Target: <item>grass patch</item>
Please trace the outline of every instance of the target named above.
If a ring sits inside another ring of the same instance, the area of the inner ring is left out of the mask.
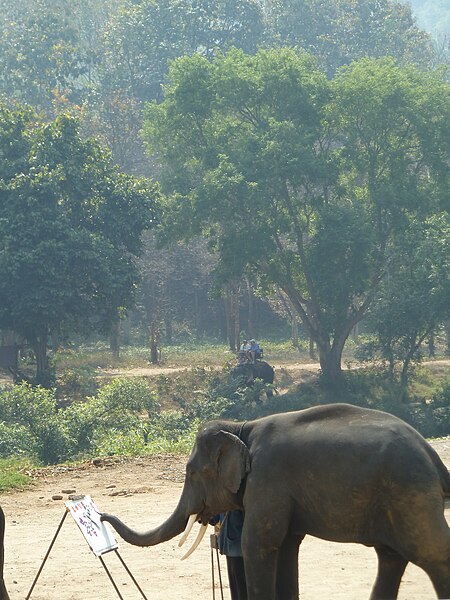
[[[28,461],[7,458],[5,459],[0,459],[0,492],[16,489],[24,489],[30,486],[32,482],[32,478],[22,472],[26,467],[30,466]]]

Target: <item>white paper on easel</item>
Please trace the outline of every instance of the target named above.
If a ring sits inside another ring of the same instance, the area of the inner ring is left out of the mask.
[[[74,500],[67,501],[65,504],[77,524],[90,547],[96,556],[99,556],[110,551],[118,548],[118,545],[111,532],[104,523],[100,521],[100,513],[91,497],[87,495],[81,498]]]

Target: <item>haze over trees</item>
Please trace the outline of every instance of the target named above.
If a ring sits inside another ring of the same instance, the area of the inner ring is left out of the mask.
[[[217,271],[226,280],[239,277],[249,268],[284,291],[296,309],[308,333],[317,344],[323,374],[333,384],[339,381],[343,347],[353,327],[366,316],[391,263],[399,261],[411,228],[421,230],[422,223],[436,213],[448,225],[448,163],[450,132],[450,89],[440,78],[413,67],[400,68],[390,59],[366,59],[354,63],[329,81],[316,67],[313,57],[290,50],[259,51],[254,57],[235,50],[210,62],[202,57],[183,58],[172,64],[164,101],[147,107],[144,135],[150,150],[160,157],[162,189],[169,199],[165,214],[165,234],[175,238],[204,234],[220,257]]]
[[[3,106],[0,110],[0,241],[0,327],[18,333],[29,343],[36,357],[38,382],[45,383],[48,377],[47,347],[50,336],[69,335],[81,329],[108,332],[120,316],[120,312],[131,304],[138,274],[133,258],[141,249],[140,234],[153,225],[157,188],[150,182],[119,173],[111,163],[109,155],[92,139],[81,139],[76,119],[63,115],[46,124],[39,124],[31,112],[19,109],[11,110]]]
[[[99,329],[117,331],[118,318],[134,305],[133,290],[138,304],[132,318],[156,344],[163,336],[169,342],[177,332],[228,336],[231,349],[237,346],[240,330],[255,328],[255,306],[268,317],[266,297],[281,290],[293,324],[300,316],[304,334],[316,342],[323,371],[331,382],[339,380],[343,347],[353,327],[361,321],[377,338],[377,351],[407,365],[422,341],[448,317],[446,253],[448,236],[449,94],[445,71],[434,70],[443,56],[437,54],[432,35],[419,27],[409,4],[385,0],[275,0],[271,3],[236,0],[179,2],[175,0],[3,0],[0,18],[0,93],[3,100],[1,188],[3,213],[15,232],[5,229],[5,241],[17,235],[22,252],[0,240],[1,268],[5,269],[3,326],[14,324],[29,305],[15,308],[5,282],[13,277],[11,259],[27,265],[39,240],[52,240],[47,250],[56,260],[54,269],[31,270],[28,293],[46,301],[30,302],[47,332],[90,321]],[[153,199],[159,194],[151,181],[162,181],[164,191],[162,237],[176,247],[163,253],[149,237],[140,247],[140,233],[153,224]],[[83,292],[73,271],[77,255],[84,262]],[[428,298],[427,309],[399,320],[420,299]],[[264,330],[281,321],[272,311]],[[58,234],[74,246],[72,250],[55,242]],[[413,254],[405,252],[415,238],[420,242]],[[190,238],[190,247],[179,244],[179,238]],[[65,264],[63,277],[55,265]]]

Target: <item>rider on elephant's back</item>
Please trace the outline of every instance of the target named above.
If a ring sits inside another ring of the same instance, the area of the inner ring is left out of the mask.
[[[249,341],[244,339],[240,347],[238,354],[238,364],[252,363],[254,364],[256,360],[261,359],[262,355],[262,350],[258,343],[254,338]]]

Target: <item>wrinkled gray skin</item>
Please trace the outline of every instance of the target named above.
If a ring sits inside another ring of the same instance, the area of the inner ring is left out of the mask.
[[[4,557],[4,544],[5,522],[5,518],[4,513],[2,508],[0,506],[0,600],[9,600],[9,596],[7,591],[5,585],[3,577]]]
[[[254,363],[244,363],[244,364],[235,366],[231,371],[231,376],[235,379],[242,378],[243,384],[247,386],[253,385],[255,379],[260,379],[269,384],[273,384],[274,380],[274,368],[265,361],[258,360]],[[267,390],[267,396],[269,397],[273,395],[272,390]]]
[[[374,547],[378,557],[378,573],[370,599],[396,599],[403,573],[409,560],[424,569],[430,577],[439,598],[450,598],[450,531],[444,517],[444,497],[450,494],[450,475],[438,455],[419,433],[399,419],[386,413],[342,404],[334,404],[266,417],[243,424],[223,421],[211,421],[200,431],[186,467],[186,477],[181,497],[173,514],[160,526],[146,533],[136,533],[114,516],[103,514],[102,519],[111,523],[125,541],[141,546],[151,546],[169,540],[184,531],[189,515],[197,513],[199,521],[206,525],[213,515],[233,509],[245,509],[242,543],[248,589],[248,600],[296,600],[298,596],[298,547],[306,534],[335,542],[352,542]]]

